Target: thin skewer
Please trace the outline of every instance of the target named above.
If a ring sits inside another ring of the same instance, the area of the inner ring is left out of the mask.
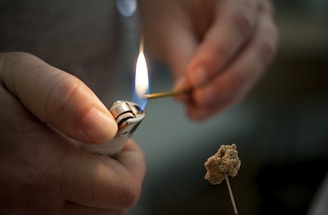
[[[231,187],[228,177],[226,174],[224,174],[226,183],[228,188],[229,193],[233,208],[235,215],[238,215],[238,212],[236,204],[234,198]]]
[[[187,90],[176,91],[162,92],[158,93],[146,94],[144,95],[144,99],[153,99],[158,98],[171,96],[175,96],[189,94],[191,93],[191,90],[189,89]]]

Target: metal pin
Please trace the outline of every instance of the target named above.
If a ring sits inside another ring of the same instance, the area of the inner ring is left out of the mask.
[[[188,90],[172,91],[166,92],[154,93],[150,94],[146,94],[144,95],[144,99],[152,99],[164,97],[174,96],[190,94],[191,92],[191,91],[189,88]]]
[[[231,187],[228,177],[226,174],[224,174],[226,183],[228,188],[229,193],[233,208],[234,212],[235,215],[238,215],[238,212],[236,204],[234,198]]]

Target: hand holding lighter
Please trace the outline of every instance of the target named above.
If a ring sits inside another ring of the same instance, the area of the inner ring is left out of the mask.
[[[145,116],[145,114],[141,107],[137,104],[129,101],[122,101],[118,100],[112,104],[112,106],[108,109],[113,116],[118,126],[118,130],[116,136],[110,141],[106,143],[93,145],[91,144],[83,144],[83,148],[88,151],[96,154],[103,155],[110,155],[108,156],[114,155],[120,152],[123,148],[128,140],[132,135]]]

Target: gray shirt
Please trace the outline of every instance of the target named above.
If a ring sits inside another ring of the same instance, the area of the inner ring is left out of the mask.
[[[120,86],[124,86],[131,87],[131,82],[134,60],[134,53],[127,58],[123,52],[125,48],[121,46],[126,43],[123,36],[124,20],[119,15],[114,0],[72,0],[68,1],[62,0],[33,0],[29,1],[25,0],[0,0],[0,51],[23,51],[31,53],[37,56],[53,66],[74,74],[87,83],[92,90],[108,104],[122,95]],[[133,47],[137,47],[133,40],[130,48],[134,51]],[[123,99],[129,99],[130,95],[122,94],[128,97]],[[126,64],[122,63],[124,60]]]

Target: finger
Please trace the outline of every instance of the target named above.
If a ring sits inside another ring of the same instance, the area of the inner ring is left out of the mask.
[[[11,144],[0,144],[0,150],[4,152],[2,159],[17,160],[23,160],[23,166],[19,163],[13,162],[14,166],[8,166],[11,170],[19,175],[19,182],[26,180],[26,186],[36,188],[28,190],[31,197],[41,196],[48,192],[46,199],[61,199],[64,201],[74,202],[80,205],[99,208],[110,209],[124,209],[132,206],[136,201],[140,194],[142,181],[145,173],[145,163],[143,155],[141,151],[133,141],[129,141],[123,151],[116,160],[108,157],[98,156],[83,151],[74,144],[70,143],[66,138],[41,124],[34,121],[30,114],[18,105],[21,104],[5,90],[0,86],[0,100],[5,102],[6,114],[0,114],[1,122],[8,122],[5,127],[3,123],[1,123],[4,133],[1,139],[6,143],[13,143]],[[33,202],[33,198],[27,202]],[[12,191],[9,196],[14,195]],[[44,192],[40,193],[41,188]]]
[[[192,28],[192,24],[187,13],[183,7],[182,9],[177,2],[172,2],[168,1],[162,4],[160,8],[158,8],[158,4],[154,1],[141,1],[140,4],[142,24],[146,48],[150,50],[155,57],[169,64],[173,72],[175,83],[183,77],[188,63],[196,47],[196,39]],[[159,17],[159,19],[153,19],[148,17]]]
[[[173,37],[165,40],[168,43],[165,48],[167,51],[167,58],[166,62],[169,64],[172,71],[171,73],[173,76],[173,91],[179,91],[189,89],[193,88],[192,87],[186,76],[186,70],[192,56],[195,51],[197,46],[196,39],[190,29],[186,28],[184,25],[180,26],[173,26],[176,28],[171,31],[176,33],[169,35]],[[184,102],[188,100],[190,96],[183,95],[181,96],[176,96],[174,99],[178,101]]]
[[[241,0],[226,0],[218,3],[216,11],[217,15],[212,26],[206,34],[203,41],[199,47],[188,68],[188,78],[194,87],[200,87],[207,83],[216,74],[221,72],[231,61],[231,60],[242,47],[252,34],[256,26],[258,10],[258,1],[256,0],[245,1]]]
[[[67,202],[64,207],[63,210],[63,215],[96,215],[94,214],[101,215],[121,215],[125,214],[125,210],[103,209],[87,207],[79,205],[69,202]]]
[[[0,76],[1,81],[9,91],[13,94],[38,118],[42,121],[52,125],[66,135],[78,140],[86,142],[104,142],[111,139],[115,135],[117,128],[115,121],[106,108],[95,95],[83,82],[71,75],[49,65],[32,55],[23,53],[0,54],[1,61],[0,63],[1,67]]]
[[[93,207],[111,209],[119,209],[128,208],[135,204],[140,195],[142,182],[145,172],[145,163],[143,155],[137,145],[133,142],[129,141],[126,147],[118,156],[117,160],[104,156],[97,156],[81,151],[74,156],[64,156],[62,172],[62,195],[65,200],[86,206]]]
[[[249,90],[254,83],[261,75],[265,69],[271,62],[274,57],[276,48],[277,38],[278,36],[276,27],[270,15],[267,14],[268,10],[263,10],[260,17],[261,22],[259,23],[258,32],[255,37],[232,64],[225,70],[225,72],[215,78],[211,84],[206,85],[206,87],[201,88],[193,94],[194,103],[188,105],[187,110],[188,115],[193,119],[202,120],[234,103],[242,98]]]
[[[174,84],[174,88],[178,90],[186,84],[185,75],[187,66],[192,56],[196,49],[196,43],[195,39],[189,29],[185,29],[184,27],[178,26],[174,26],[177,28],[171,30],[175,32],[174,37],[166,41],[168,42],[166,49],[168,53],[167,56],[167,61],[171,67],[173,76]]]
[[[145,164],[145,160],[144,156],[139,147],[131,138],[127,143],[122,152],[118,154],[115,158],[115,159],[128,169],[134,178],[139,180],[140,181],[144,178],[145,172],[146,171]]]

